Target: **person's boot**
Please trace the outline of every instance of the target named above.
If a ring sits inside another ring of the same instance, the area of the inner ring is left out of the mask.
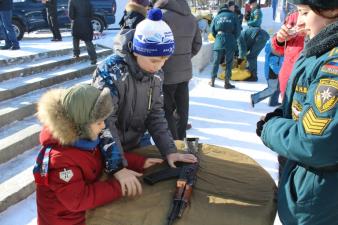
[[[7,50],[12,48],[12,45],[5,44],[5,45],[0,48],[2,50]]]
[[[225,81],[224,86],[225,89],[232,89],[236,87],[229,82],[229,78],[225,77]]]
[[[244,81],[255,82],[258,80],[257,75],[258,74],[255,74],[251,73],[251,76]]]
[[[209,83],[210,86],[213,87],[215,86],[215,78],[217,77],[212,77]]]

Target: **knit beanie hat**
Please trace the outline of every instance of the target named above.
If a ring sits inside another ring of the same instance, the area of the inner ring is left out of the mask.
[[[104,89],[102,92],[96,88],[87,84],[80,84],[82,85],[77,85],[68,89],[66,89],[61,99],[61,103],[65,111],[68,116],[74,123],[77,129],[78,134],[79,138],[83,138],[95,140],[97,138],[92,132],[89,128],[90,124],[97,121],[106,119],[110,115],[112,111],[112,101],[109,89]]]
[[[160,9],[155,8],[148,11],[147,18],[139,23],[136,27],[133,40],[133,52],[143,56],[155,57],[160,56],[169,56],[173,54],[175,47],[174,39],[173,34],[170,28],[162,19],[162,13]]]
[[[248,0],[247,2],[248,4],[257,3],[257,0]]]
[[[321,9],[331,9],[338,8],[338,1],[336,0],[289,0],[287,1],[293,4],[298,5],[300,5],[299,4],[312,6],[317,7]]]
[[[145,7],[149,6],[150,3],[149,0],[132,0],[129,2],[133,2],[137,4],[141,5]]]

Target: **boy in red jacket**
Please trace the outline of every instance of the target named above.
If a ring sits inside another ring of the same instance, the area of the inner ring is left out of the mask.
[[[38,103],[38,117],[44,126],[40,134],[40,140],[42,147],[37,158],[34,173],[36,185],[36,196],[38,216],[37,221],[39,225],[64,225],[85,224],[85,216],[86,210],[108,203],[123,196],[134,196],[141,193],[142,189],[136,181],[125,181],[119,173],[114,174],[115,179],[112,177],[104,181],[99,180],[103,167],[100,151],[97,147],[99,141],[98,136],[105,126],[104,120],[111,114],[113,107],[109,89],[105,89],[101,92],[97,89],[89,85],[78,85],[68,89],[53,89],[44,94]],[[146,159],[133,153],[124,153],[130,169],[136,176],[141,176],[142,171],[154,164],[161,163],[161,159],[150,158]],[[125,184],[129,185],[125,192]]]

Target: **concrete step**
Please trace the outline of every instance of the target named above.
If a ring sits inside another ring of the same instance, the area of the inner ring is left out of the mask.
[[[89,61],[89,57],[86,52],[85,47],[81,47],[81,51],[82,53],[79,58],[73,58],[72,52],[68,52],[66,55],[45,59],[47,58],[38,59],[31,62],[23,63],[19,65],[2,66],[0,69],[0,82],[6,80],[12,79],[16,77],[22,77],[51,70],[59,67],[69,65],[78,62]],[[112,53],[112,49],[105,49],[98,46],[96,50],[98,58],[105,56]]]
[[[0,212],[4,211],[9,207],[17,203],[26,198],[35,191],[35,186],[32,172],[35,159],[39,150],[39,146],[31,149],[11,160],[7,162],[0,165]]]
[[[31,116],[21,121],[18,121],[3,127],[0,130],[0,163],[4,163],[22,153],[26,150],[38,145],[38,139],[39,133],[41,129],[41,126],[35,116]]]
[[[48,49],[47,48],[45,52],[41,52],[34,54],[33,54],[17,57],[13,57],[0,60],[0,67],[11,65],[18,65],[29,62],[33,62],[36,60],[43,59],[60,56],[73,53],[72,52],[72,48],[62,48],[64,49],[57,50],[53,50],[51,51]],[[94,45],[102,48],[106,48],[106,47],[99,45]]]
[[[68,81],[58,84],[52,86],[47,88],[43,88],[26,94],[15,98],[0,102],[0,127],[4,126],[11,123],[15,121],[21,120],[36,113],[36,103],[41,96],[46,91],[51,88],[58,88],[63,87],[67,88],[79,83],[90,83],[91,79],[91,74]]]
[[[16,97],[38,89],[48,87],[59,83],[86,75],[92,73],[96,69],[96,65],[89,65],[89,62],[85,62],[69,66],[65,68],[62,67],[54,70],[36,74],[30,76],[24,77],[20,77],[13,79],[1,82],[0,85],[0,101],[2,101]]]
[[[30,149],[34,146],[38,145],[38,137],[41,127],[35,115],[33,116],[36,111],[35,107],[34,108],[31,116],[24,119],[22,118],[18,121],[8,124],[8,121],[3,120],[2,122],[7,124],[0,128],[0,163],[3,163],[23,153],[26,149]],[[81,83],[90,83],[90,75],[89,75],[73,80],[60,84],[56,85],[50,88],[65,87],[69,87]],[[42,94],[45,93],[46,89],[42,89],[37,91],[33,93],[28,94],[25,98],[31,100],[30,104],[35,106],[35,104]],[[10,117],[11,114],[13,118],[17,118],[18,116],[22,116],[24,110],[28,108],[24,106],[22,110],[21,109],[17,109],[12,112],[8,112],[6,117]],[[21,97],[16,99],[11,103],[13,104],[20,102]]]

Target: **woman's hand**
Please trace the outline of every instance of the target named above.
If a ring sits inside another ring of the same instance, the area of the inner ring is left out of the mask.
[[[146,169],[156,164],[159,164],[163,162],[164,161],[163,159],[155,158],[147,158],[144,164],[143,168]]]
[[[182,162],[193,163],[197,162],[197,157],[192,154],[173,153],[172,153],[168,155],[167,156],[167,160],[170,167],[176,168],[175,163],[175,162],[179,161]]]
[[[143,175],[140,173],[138,173],[132,170],[130,170],[125,168],[115,173],[114,176],[119,182],[121,186],[123,196],[136,196],[137,194],[141,195],[142,193],[142,187],[140,181],[137,179]]]

